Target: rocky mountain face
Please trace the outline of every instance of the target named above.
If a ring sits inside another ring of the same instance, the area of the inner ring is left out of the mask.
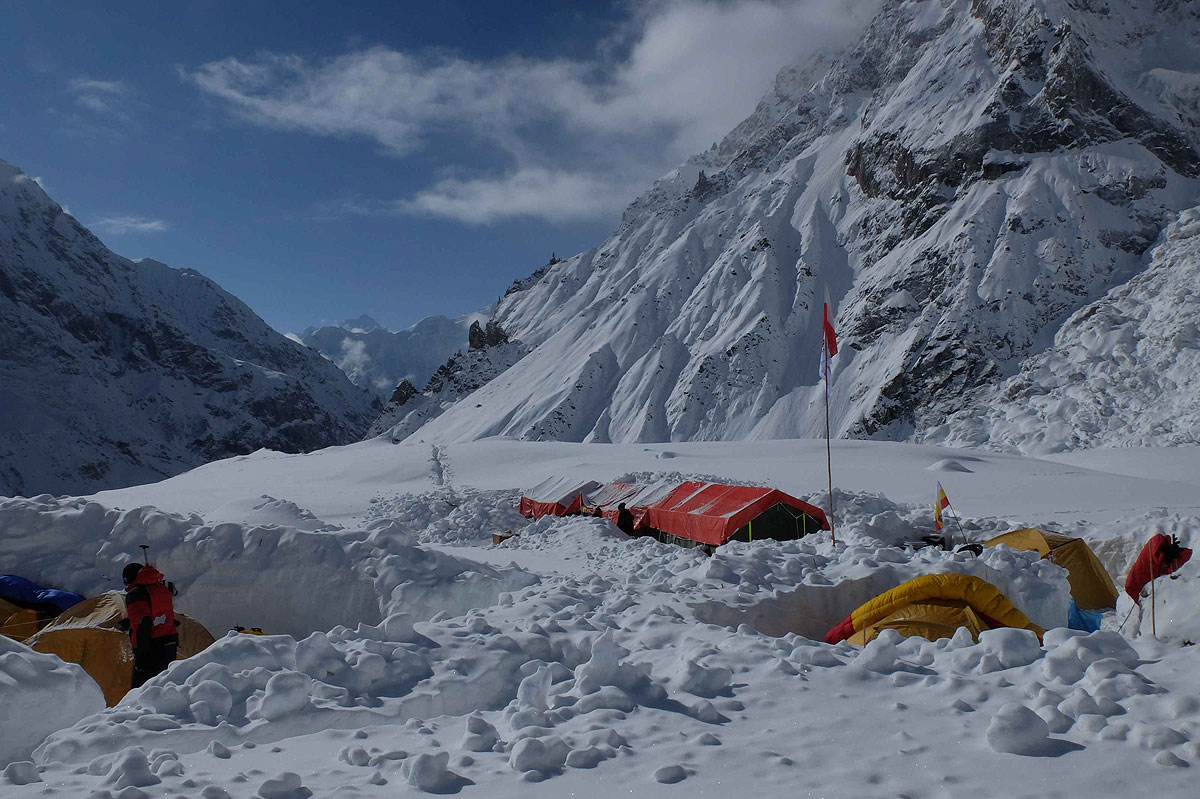
[[[335,325],[307,329],[300,338],[304,344],[315,349],[342,369],[355,384],[385,400],[402,380],[422,385],[450,357],[463,348],[472,325],[488,318],[488,310],[451,319],[440,315],[426,317],[408,329],[392,332],[367,315]]]
[[[420,392],[409,379],[402,380],[396,387],[383,411],[371,426],[367,434],[368,439],[387,433],[394,442],[402,441],[439,415],[502,374],[528,353],[528,348],[519,341],[510,341],[501,327],[491,320],[483,327],[476,321],[470,325],[468,349],[464,352],[457,352],[438,368]]]
[[[316,353],[275,332],[241,302],[195,271],[173,269],[152,259],[134,262],[112,253],[17,168],[0,161],[0,494],[82,493],[160,479],[214,459],[243,454],[265,447],[290,453],[357,440],[375,415],[372,398]]]
[[[988,389],[972,409],[953,414],[946,422],[925,432],[922,438],[933,443],[994,448],[1041,455],[1082,447],[1200,445],[1200,301],[1196,296],[1200,283],[1200,208],[1192,208],[1168,227],[1162,242],[1153,249],[1149,268],[1074,314],[1056,335],[1053,346],[1022,364],[1021,371],[998,386]]]
[[[1194,2],[1167,0],[888,0],[854,47],[785,68],[753,114],[718,145],[669,173],[629,206],[617,231],[601,245],[519,280],[499,304],[493,319],[530,353],[416,430],[398,429],[392,435],[457,440],[493,435],[596,441],[648,441],[816,436],[824,433],[822,391],[817,384],[822,298],[830,291],[842,345],[834,365],[831,409],[834,435],[906,438],[941,429],[939,435],[1011,447],[1004,435],[944,432],[947,417],[977,417],[1003,382],[1030,369],[1068,331],[1064,323],[1144,271],[1162,231],[1200,201],[1200,10]]]

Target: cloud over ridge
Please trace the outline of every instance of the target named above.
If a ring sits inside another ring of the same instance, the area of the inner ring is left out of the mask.
[[[91,223],[90,227],[108,235],[142,234],[164,232],[168,230],[170,226],[166,221],[138,215],[110,215],[98,219]]]
[[[537,217],[555,222],[616,214],[646,183],[691,153],[701,151],[748,115],[778,69],[810,51],[846,42],[878,8],[880,0],[700,1],[668,0],[639,11],[623,35],[601,43],[598,56],[473,60],[443,52],[410,53],[383,47],[365,48],[315,62],[292,54],[262,53],[250,61],[229,57],[183,71],[187,79],[242,120],[264,127],[346,139],[367,139],[399,159],[429,148],[431,141],[457,140],[483,146],[495,155],[495,168],[476,174],[448,173],[414,195],[386,204],[386,212],[427,214],[482,225],[513,217]]]

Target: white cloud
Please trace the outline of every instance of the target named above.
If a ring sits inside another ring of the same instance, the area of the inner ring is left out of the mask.
[[[652,4],[631,22],[625,34],[602,43],[598,52],[622,55],[584,60],[561,58],[510,58],[478,62],[443,53],[409,53],[376,46],[315,63],[287,54],[264,54],[249,62],[229,57],[184,73],[189,80],[244,120],[262,126],[327,136],[370,139],[393,156],[404,157],[436,140],[482,143],[496,150],[503,174],[445,176],[411,198],[383,205],[355,201],[346,210],[357,213],[400,212],[434,214],[473,223],[488,223],[510,216],[538,216],[554,221],[602,216],[621,208],[646,181],[721,137],[750,113],[779,68],[818,48],[845,42],[879,6],[879,0],[728,0],[669,0]]]
[[[284,337],[291,340],[300,345],[304,346],[304,341],[299,335],[295,333],[290,332],[284,334]]]
[[[68,80],[68,88],[78,105],[90,111],[125,118],[125,113],[120,106],[129,93],[128,86],[120,81],[106,81],[82,78]]]
[[[397,210],[451,218],[471,223],[484,224],[510,217],[535,216],[558,222],[595,218],[626,205],[638,187],[585,172],[554,171],[529,167],[497,178],[445,179],[420,192],[414,198],[394,204]]]
[[[114,215],[100,218],[91,223],[90,227],[108,235],[119,235],[163,232],[169,229],[168,223],[163,220],[131,215]]]
[[[365,341],[348,338],[344,338],[340,345],[341,357],[335,360],[336,365],[351,378],[368,371],[371,365],[371,359],[366,350]]]

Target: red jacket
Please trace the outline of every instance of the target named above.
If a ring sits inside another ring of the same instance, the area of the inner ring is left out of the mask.
[[[1143,548],[1128,575],[1125,584],[1125,592],[1136,602],[1142,590],[1152,579],[1171,574],[1190,559],[1193,550],[1180,547],[1174,538],[1160,533],[1153,536]]]
[[[130,584],[125,597],[127,613],[129,619],[131,644],[135,650],[152,640],[177,639],[177,634],[171,594],[164,582],[164,576],[152,566],[147,565],[142,567],[137,576]]]

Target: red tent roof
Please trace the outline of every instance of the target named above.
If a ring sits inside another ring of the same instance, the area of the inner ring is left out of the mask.
[[[822,529],[829,529],[825,515],[821,509],[775,489],[690,481],[681,484],[663,499],[649,506],[641,519],[634,517],[639,525],[652,527],[675,536],[711,545],[723,544],[735,535],[739,529],[776,504],[783,504],[799,510],[820,522]]]
[[[527,492],[520,499],[518,509],[522,515],[533,518],[538,518],[549,515],[562,516],[578,513],[584,505],[584,495],[601,487],[596,481],[581,481],[559,477],[552,477]]]
[[[561,478],[552,478],[526,494],[520,500],[520,512],[526,516],[563,515],[580,512],[585,508],[600,508],[605,517],[615,522],[617,505],[624,501],[632,514],[636,529],[653,528],[677,537],[712,545],[720,545],[732,538],[742,527],[777,504],[787,505],[817,520],[823,529],[829,529],[825,514],[821,509],[775,489],[694,481],[685,482],[667,491],[661,485],[644,487],[622,482],[580,484]]]
[[[621,502],[627,502],[642,490],[635,484],[615,481],[610,483],[604,484],[584,495],[584,505],[590,508],[605,508],[610,506],[614,508]]]

